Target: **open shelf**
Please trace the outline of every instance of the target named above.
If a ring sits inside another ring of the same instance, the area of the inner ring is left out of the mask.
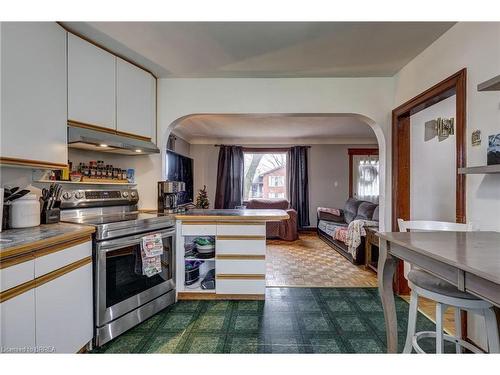
[[[500,164],[496,165],[490,165],[474,167],[460,168],[458,169],[459,174],[493,174],[500,173]]]
[[[477,90],[480,91],[500,91],[500,75],[497,75],[497,76],[479,84],[478,83]]]
[[[124,186],[136,186],[136,184],[134,183],[128,183],[108,182],[92,182],[94,181],[88,182],[83,182],[63,181],[43,180],[36,180],[33,182],[40,183],[55,183],[62,184],[83,185],[103,185]]]

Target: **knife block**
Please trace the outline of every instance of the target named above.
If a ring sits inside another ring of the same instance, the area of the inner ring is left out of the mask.
[[[53,208],[51,209],[42,211],[41,216],[41,223],[44,224],[49,224],[58,223],[60,220],[60,209],[58,208]]]

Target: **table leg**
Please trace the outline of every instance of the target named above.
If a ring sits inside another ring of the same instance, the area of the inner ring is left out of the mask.
[[[378,265],[378,286],[384,313],[387,339],[387,353],[397,353],[398,347],[397,317],[394,298],[393,283],[394,274],[398,260],[388,253],[388,249],[389,243],[381,238],[380,243]]]

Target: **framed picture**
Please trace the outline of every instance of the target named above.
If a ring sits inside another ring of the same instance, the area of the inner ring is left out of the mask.
[[[500,133],[495,135],[490,135],[488,138],[487,161],[488,166],[489,165],[493,165],[500,164]]]

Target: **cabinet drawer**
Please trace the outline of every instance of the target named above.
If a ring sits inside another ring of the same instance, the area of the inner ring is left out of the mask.
[[[182,227],[182,235],[185,236],[205,236],[209,235],[214,236],[216,235],[216,225],[214,224],[183,224]]]
[[[249,235],[266,236],[266,228],[265,224],[218,224],[217,227],[217,235]]]
[[[92,241],[85,241],[70,247],[64,248],[58,251],[53,252],[46,255],[38,256],[35,259],[35,277],[39,277],[43,275],[87,257],[92,256]],[[49,247],[48,251],[50,251]]]
[[[266,251],[266,242],[265,237],[248,237],[248,239],[243,239],[243,237],[232,239],[228,236],[218,236],[216,242],[216,254],[225,255],[265,255]]]
[[[222,259],[216,258],[216,270],[218,274],[259,274],[264,275],[266,272],[266,264],[265,259],[246,259],[242,258],[238,259]]]
[[[34,260],[32,259],[1,269],[0,270],[0,291],[4,291],[34,279]]]
[[[258,294],[265,295],[266,284],[265,277],[261,279],[228,279],[217,276],[216,281],[216,294]]]

